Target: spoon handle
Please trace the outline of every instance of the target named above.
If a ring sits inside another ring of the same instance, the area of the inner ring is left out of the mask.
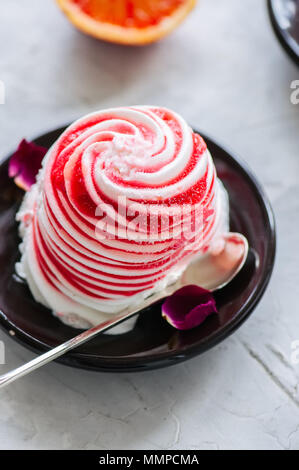
[[[98,334],[107,330],[127,319],[136,315],[139,311],[168,296],[175,292],[179,288],[189,284],[199,285],[213,291],[222,288],[233,279],[243,266],[247,258],[249,248],[247,239],[243,235],[236,233],[228,233],[226,237],[226,247],[229,241],[233,246],[242,244],[243,248],[240,258],[236,266],[230,267],[224,278],[222,263],[210,263],[205,256],[200,262],[191,264],[186,268],[180,279],[160,292],[152,295],[145,300],[140,308],[125,311],[114,317],[82,333],[62,344],[50,350],[27,363],[1,376],[0,377],[0,388],[5,386],[19,378],[52,361],[69,351],[93,338]],[[210,272],[210,280],[214,283],[208,282],[206,267],[208,262],[209,266],[214,266],[214,271]],[[226,253],[224,250],[220,252],[219,257],[225,257]]]
[[[30,361],[15,369],[0,376],[0,388],[5,386],[50,362],[61,356],[67,352],[88,341],[100,333],[104,332],[117,325],[123,321],[132,317],[140,311],[140,308],[125,312],[85,331],[60,345],[46,352]],[[169,292],[164,291],[150,297],[143,303],[142,308],[144,308],[165,297]]]

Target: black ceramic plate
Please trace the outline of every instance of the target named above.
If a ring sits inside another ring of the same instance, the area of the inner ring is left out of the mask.
[[[250,314],[260,299],[268,283],[273,267],[275,252],[275,231],[273,215],[268,201],[259,185],[244,164],[210,139],[205,137],[214,158],[218,173],[229,193],[231,214],[231,230],[243,233],[248,238],[251,249],[245,266],[235,279],[225,288],[217,293],[216,299],[220,315],[212,315],[200,327],[187,331],[178,331],[171,327],[161,316],[160,304],[148,308],[139,315],[135,328],[131,332],[120,335],[101,335],[57,360],[70,366],[101,371],[134,371],[169,366],[197,355],[211,348],[231,334]],[[8,158],[0,166],[0,306],[0,326],[11,334],[13,338],[34,351],[40,353],[61,343],[76,335],[79,331],[64,325],[52,315],[50,311],[34,301],[26,284],[17,279],[14,273],[14,264],[19,259],[17,225],[15,221],[15,214],[23,194],[7,176]],[[36,138],[35,142],[48,148],[64,130],[61,128]]]
[[[268,0],[268,7],[272,24],[277,37],[283,47],[292,58],[299,66],[299,0]]]

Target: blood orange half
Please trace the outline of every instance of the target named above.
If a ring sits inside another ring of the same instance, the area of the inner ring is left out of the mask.
[[[196,0],[56,0],[62,10],[73,24],[84,32],[99,39],[122,44],[135,45],[140,45],[154,42],[170,33],[187,15],[196,3]]]

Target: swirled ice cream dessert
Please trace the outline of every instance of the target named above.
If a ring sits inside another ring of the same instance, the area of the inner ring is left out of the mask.
[[[36,182],[26,194],[17,216],[23,241],[21,245],[22,258],[17,267],[18,273],[25,278],[35,299],[49,308],[64,321],[75,326],[86,327],[96,324],[129,307],[141,305],[145,298],[175,281],[192,258],[203,256],[214,247],[228,229],[228,204],[226,192],[217,177],[212,158],[203,139],[191,129],[179,115],[167,109],[151,106],[137,106],[106,109],[87,115],[67,128],[46,154]]]

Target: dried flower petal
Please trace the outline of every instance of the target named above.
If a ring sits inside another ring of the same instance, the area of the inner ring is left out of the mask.
[[[214,297],[211,292],[196,285],[189,285],[180,289],[166,299],[162,306],[162,315],[174,328],[181,330],[186,330],[194,328],[201,324],[208,316],[214,313],[218,313]]]
[[[14,178],[15,183],[20,187],[26,191],[28,191],[35,182],[37,173],[41,167],[42,160],[47,152],[47,148],[30,143],[23,139],[20,143],[17,150],[10,159],[9,164],[9,177]]]

